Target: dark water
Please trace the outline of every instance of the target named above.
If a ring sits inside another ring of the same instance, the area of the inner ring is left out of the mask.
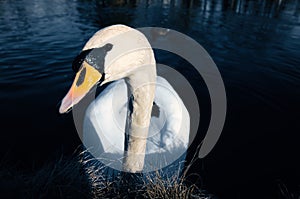
[[[223,78],[227,93],[228,107],[226,122],[222,135],[216,147],[204,160],[196,162],[193,171],[201,174],[206,189],[222,198],[279,198],[278,183],[283,182],[294,192],[300,191],[300,146],[299,142],[300,134],[299,116],[300,112],[300,2],[296,0],[277,1],[265,0],[257,1],[243,0],[145,1],[91,1],[37,0],[27,1],[23,0],[9,1],[0,0],[0,88],[1,132],[1,155],[5,161],[17,162],[18,166],[25,169],[45,161],[53,159],[63,154],[71,154],[80,143],[73,122],[71,114],[59,116],[57,105],[69,88],[74,75],[71,68],[71,62],[91,35],[100,28],[113,24],[120,23],[136,27],[156,26],[170,28],[189,35],[201,44],[210,54],[217,65]],[[201,117],[199,134],[207,128],[209,121],[209,101],[207,91],[202,87],[201,78],[188,71],[181,71],[186,62],[167,53],[156,52],[158,61],[173,66],[180,71],[191,81],[200,99]]]

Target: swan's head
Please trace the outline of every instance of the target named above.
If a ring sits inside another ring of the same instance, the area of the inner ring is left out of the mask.
[[[67,94],[63,99],[59,111],[61,114],[67,112],[83,98],[95,85],[103,83],[105,79],[104,68],[104,63],[107,52],[111,50],[113,45],[109,43],[101,47],[95,48],[90,49],[82,51],[74,60],[72,64],[72,67],[76,74],[74,81],[70,89]]]
[[[85,45],[82,52],[74,59],[72,66],[76,73],[75,79],[69,91],[62,101],[59,111],[61,113],[65,113],[80,101],[95,85],[100,84],[100,86],[105,83],[128,77],[140,69],[145,70],[143,74],[140,78],[141,79],[152,77],[155,79],[156,75],[155,60],[152,49],[146,37],[139,31],[124,25],[113,25],[100,30],[93,35]]]

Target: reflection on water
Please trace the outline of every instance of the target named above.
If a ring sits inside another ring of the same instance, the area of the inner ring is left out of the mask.
[[[8,1],[2,0],[0,4],[0,103],[2,128],[1,133],[1,152],[14,155],[23,161],[25,165],[31,165],[32,160],[41,161],[55,156],[61,152],[69,153],[80,143],[72,121],[72,115],[57,116],[57,104],[70,86],[73,75],[71,68],[71,62],[91,35],[100,28],[111,24],[122,23],[135,27],[156,26],[174,29],[190,36],[204,46],[216,63],[224,79],[228,100],[228,115],[222,136],[212,154],[194,168],[195,173],[200,171],[210,191],[221,195],[236,193],[248,193],[250,185],[255,184],[257,190],[269,188],[260,184],[271,184],[278,178],[286,179],[290,182],[300,179],[298,155],[299,147],[297,141],[299,137],[298,133],[300,129],[295,114],[299,113],[300,90],[299,92],[300,66],[299,50],[300,46],[300,4],[298,0],[164,0],[117,0],[113,1],[103,0],[79,0],[75,1],[59,0],[47,1],[31,0]],[[204,133],[209,123],[209,99],[205,85],[201,78],[188,68],[188,63],[172,54],[156,51],[157,62],[171,65],[189,78],[199,98],[201,112],[200,133]]]

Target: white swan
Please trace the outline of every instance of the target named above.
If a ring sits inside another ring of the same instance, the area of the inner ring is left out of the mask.
[[[152,171],[165,167],[184,155],[188,147],[190,122],[188,112],[182,101],[174,89],[164,78],[156,76],[156,67],[154,55],[151,47],[144,35],[136,30],[124,25],[114,25],[103,29],[94,34],[86,44],[81,53],[73,62],[73,67],[78,69],[74,82],[70,90],[63,100],[60,109],[60,113],[64,113],[81,100],[95,84],[100,82],[100,86],[108,82],[115,81],[102,91],[88,108],[84,119],[83,134],[83,143],[97,159],[110,167],[132,173]],[[151,117],[152,108],[158,108],[157,115]]]

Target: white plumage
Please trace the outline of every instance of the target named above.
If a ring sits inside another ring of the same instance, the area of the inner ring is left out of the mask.
[[[60,107],[60,112],[63,113],[79,102],[94,85],[100,82],[100,86],[106,83],[111,82],[88,108],[84,119],[83,132],[83,142],[90,152],[103,163],[115,169],[133,173],[142,171],[146,172],[156,170],[169,165],[185,154],[188,146],[190,122],[188,112],[179,96],[168,82],[164,78],[156,76],[156,63],[153,51],[146,37],[139,31],[124,25],[113,25],[100,30],[93,35],[85,45],[75,64],[80,66],[70,90],[64,98]],[[151,117],[153,102],[159,107],[159,115]],[[131,99],[128,104],[128,94]]]
[[[92,104],[88,108],[84,119],[83,134],[83,140],[84,144],[97,159],[115,169],[121,170],[122,166],[122,160],[124,152],[124,136],[128,101],[126,84],[124,80],[119,80],[109,85],[106,89],[102,91]],[[175,161],[180,157],[185,154],[188,146],[190,121],[188,112],[182,101],[176,92],[168,82],[163,77],[157,77],[155,97],[155,102],[159,109],[159,117],[152,116],[147,141],[145,163],[143,171],[151,171],[165,167]]]

